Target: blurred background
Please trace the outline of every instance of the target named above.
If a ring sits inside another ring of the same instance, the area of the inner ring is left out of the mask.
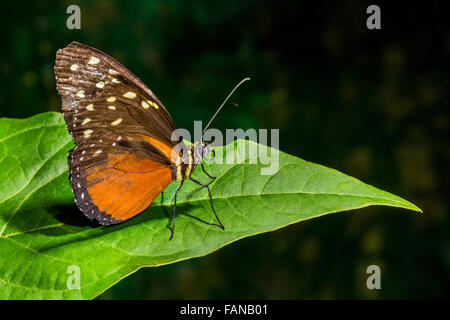
[[[449,83],[450,25],[443,2],[431,1],[420,4],[345,0],[336,2],[236,0],[213,1],[42,1],[3,2],[0,22],[2,37],[0,56],[0,117],[24,118],[46,111],[60,111],[61,103],[56,91],[53,69],[56,50],[75,40],[95,47],[116,58],[152,89],[168,109],[179,127],[193,129],[193,120],[207,121],[234,85],[245,76],[253,78],[231,99],[240,106],[228,108],[214,125],[218,128],[280,128],[280,149],[309,161],[331,167],[413,202],[424,211],[424,215],[386,207],[375,207],[321,217],[269,233],[241,240],[207,256],[156,268],[144,268],[115,285],[98,298],[105,299],[379,299],[448,298],[450,293],[449,178]],[[368,290],[366,268],[373,263],[382,267],[381,290]],[[381,30],[368,30],[366,9],[372,3],[381,7]],[[81,9],[81,30],[67,30],[67,6],[77,4]]]

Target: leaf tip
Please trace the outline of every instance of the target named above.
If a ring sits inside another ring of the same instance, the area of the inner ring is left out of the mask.
[[[417,206],[412,203],[405,200],[405,201],[407,204],[408,205],[403,207],[406,209],[407,209],[420,213],[418,214],[423,214],[424,212]]]

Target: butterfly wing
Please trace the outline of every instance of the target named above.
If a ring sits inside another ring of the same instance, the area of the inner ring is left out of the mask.
[[[58,50],[56,55],[55,72],[58,91],[62,98],[64,114],[69,132],[73,135],[75,142],[82,141],[84,135],[102,135],[94,129],[103,129],[111,131],[116,126],[120,126],[120,133],[133,135],[137,133],[141,133],[160,141],[169,146],[175,145],[177,140],[172,141],[171,136],[176,127],[169,113],[152,91],[129,71],[113,58],[94,48],[73,41],[65,48]]]
[[[173,141],[171,136],[176,127],[168,112],[156,96],[136,77],[117,61],[98,50],[72,41],[66,48],[58,50],[56,57],[55,70],[58,91],[62,98],[62,105],[67,127],[77,146],[69,152],[69,162],[71,186],[78,206],[89,218],[96,219],[103,224],[117,223],[130,218],[145,209],[164,188],[171,182],[173,175],[172,147],[177,143],[177,136]]]

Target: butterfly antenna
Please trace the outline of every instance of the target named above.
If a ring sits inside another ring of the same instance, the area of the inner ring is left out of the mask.
[[[249,78],[245,78],[239,82],[229,94],[223,102],[216,112],[212,117],[205,128],[202,133],[202,138],[203,136],[203,135],[209,127],[212,122],[216,117],[224,106],[228,100],[233,94],[238,87],[243,83],[251,79]]]

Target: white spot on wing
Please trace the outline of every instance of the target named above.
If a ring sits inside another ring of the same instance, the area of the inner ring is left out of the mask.
[[[111,123],[112,127],[113,126],[119,125],[122,121],[122,118],[118,118],[118,119],[112,122]]]
[[[111,105],[107,107],[109,108],[108,109],[112,110],[116,110],[116,107],[112,105]]]
[[[105,84],[105,83],[101,81],[102,82],[98,82],[96,85],[97,88],[104,88]]]
[[[110,96],[112,97],[107,98],[107,102],[112,102],[116,101],[116,97]]]
[[[89,61],[87,62],[90,64],[97,64],[100,60],[96,57],[95,56],[91,56]]]
[[[82,123],[82,125],[84,125],[90,122],[92,120],[89,118],[85,118]]]
[[[93,111],[94,109],[94,108],[93,104],[90,104],[86,106],[86,109],[89,111]]]
[[[91,134],[93,131],[94,130],[89,129],[84,131],[84,136],[85,138],[89,138]]]
[[[72,64],[70,68],[72,72],[73,71],[75,71],[80,67],[76,64]]]
[[[154,102],[150,100],[147,100],[147,103],[153,107],[155,109],[159,109],[159,106]]]
[[[136,97],[136,93],[132,92],[133,91],[130,91],[126,92],[124,95],[123,93],[123,97],[131,99],[134,99]]]

